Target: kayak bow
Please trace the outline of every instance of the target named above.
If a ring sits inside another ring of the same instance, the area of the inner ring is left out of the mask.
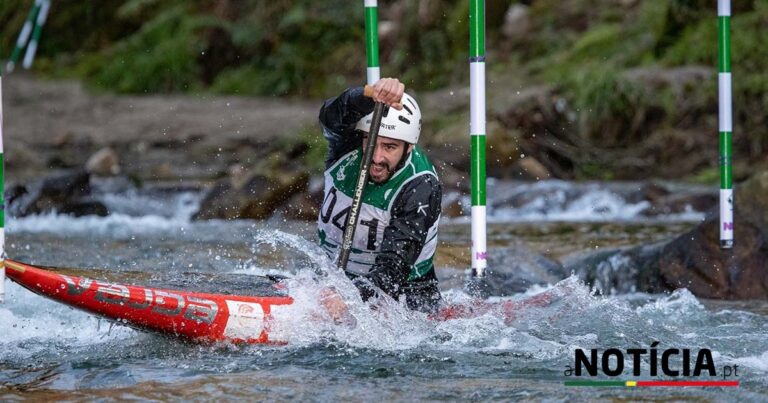
[[[33,292],[92,314],[135,328],[174,336],[195,341],[226,341],[252,343],[285,344],[289,335],[281,333],[277,327],[272,325],[279,322],[287,313],[286,307],[294,303],[290,296],[240,296],[168,290],[106,282],[58,273],[47,268],[33,266],[8,259],[5,263],[8,278]]]

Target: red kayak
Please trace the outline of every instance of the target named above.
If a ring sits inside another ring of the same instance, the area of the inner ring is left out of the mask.
[[[62,274],[40,267],[33,266],[8,259],[5,261],[7,277],[33,292],[82,310],[138,329],[161,333],[196,341],[225,341],[254,343],[285,344],[288,339],[270,332],[270,325],[280,320],[281,314],[285,314],[285,308],[294,302],[290,296],[238,296],[168,290],[118,284]]]
[[[261,291],[264,295],[258,296],[228,295],[163,289],[126,285],[63,274],[60,269],[34,266],[6,259],[7,277],[33,292],[115,322],[139,329],[202,342],[227,341],[240,343],[287,344],[291,335],[281,331],[280,323],[289,323],[291,314],[287,309],[293,302],[279,283],[271,285],[271,292]],[[445,306],[436,313],[429,316],[431,320],[441,321],[472,318],[488,314],[503,318],[506,324],[513,322],[521,311],[527,308],[548,306],[551,302],[551,294],[543,293],[520,301],[507,300],[499,302],[474,301],[468,304],[454,304]]]

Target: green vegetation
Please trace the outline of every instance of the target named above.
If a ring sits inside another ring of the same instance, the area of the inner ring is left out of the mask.
[[[768,62],[768,54],[765,50],[765,45],[768,41],[768,3],[764,1],[755,1],[753,5],[749,3],[750,8],[736,9],[734,13],[743,12],[732,20],[731,29],[733,86],[734,122],[741,122],[743,131],[750,134],[749,152],[753,155],[763,154],[768,146],[768,116],[765,112],[768,108],[768,76],[764,72]],[[667,65],[703,64],[716,65],[718,55],[709,47],[700,45],[706,43],[717,43],[717,25],[713,21],[701,20],[685,27],[677,41],[662,55],[661,62]]]
[[[715,185],[719,183],[720,174],[718,168],[706,168],[688,178],[688,182],[697,184],[710,185]]]
[[[365,64],[363,3],[340,0],[253,0],[212,2],[200,0],[102,0],[98,2],[53,2],[49,23],[45,29],[36,67],[43,74],[81,78],[93,88],[121,93],[192,92],[207,91],[225,94],[322,97],[363,81]],[[500,81],[552,85],[576,118],[555,124],[568,128],[570,137],[558,139],[583,151],[591,158],[602,150],[631,150],[647,139],[655,129],[674,129],[697,132],[709,130],[716,98],[717,27],[716,5],[710,0],[631,1],[597,0],[526,0],[526,27],[521,33],[505,36],[503,28],[509,1],[486,0],[486,14],[489,69]],[[394,0],[380,3],[382,75],[401,77],[411,89],[426,90],[467,83],[468,0]],[[735,131],[749,136],[736,136],[736,152],[758,159],[768,148],[768,76],[763,74],[768,58],[763,48],[768,41],[768,2],[758,0],[733,3],[732,44]],[[8,55],[33,0],[5,0],[0,3],[0,47]],[[575,161],[569,155],[574,177],[613,177],[611,161]],[[680,66],[704,66],[703,71],[674,73]],[[438,125],[465,124],[436,117]],[[323,159],[314,155],[305,157],[316,162]]]

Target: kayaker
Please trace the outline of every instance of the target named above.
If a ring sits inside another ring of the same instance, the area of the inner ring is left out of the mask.
[[[326,100],[321,107],[319,119],[329,146],[324,175],[324,198],[318,218],[318,231],[321,245],[331,257],[337,257],[342,242],[345,220],[350,207],[371,120],[375,100],[390,106],[382,119],[370,170],[370,179],[364,190],[363,201],[346,273],[358,288],[365,301],[383,292],[396,299],[404,298],[409,308],[426,312],[435,312],[441,299],[433,263],[437,242],[438,225],[441,209],[442,189],[434,168],[423,151],[417,147],[421,129],[421,112],[415,100],[404,92],[404,85],[396,78],[384,78],[373,84],[373,98],[365,97],[362,87],[349,88],[336,97]]]

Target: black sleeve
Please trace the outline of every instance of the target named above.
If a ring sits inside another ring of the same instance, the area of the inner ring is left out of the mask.
[[[374,100],[363,95],[363,87],[354,87],[346,90],[336,97],[331,98],[325,101],[320,109],[319,118],[323,131],[324,137],[328,140],[329,146],[328,154],[326,158],[326,168],[343,155],[362,145],[362,138],[354,133],[354,128],[358,121],[366,115],[372,112],[374,108]]]
[[[385,230],[380,252],[377,256],[374,265],[366,276],[356,282],[363,298],[367,299],[375,293],[370,284],[375,286],[390,295],[397,296],[401,287],[405,285],[412,267],[426,242],[428,231],[440,216],[442,192],[438,178],[431,175],[422,175],[407,183],[402,191],[394,202],[390,224]]]

